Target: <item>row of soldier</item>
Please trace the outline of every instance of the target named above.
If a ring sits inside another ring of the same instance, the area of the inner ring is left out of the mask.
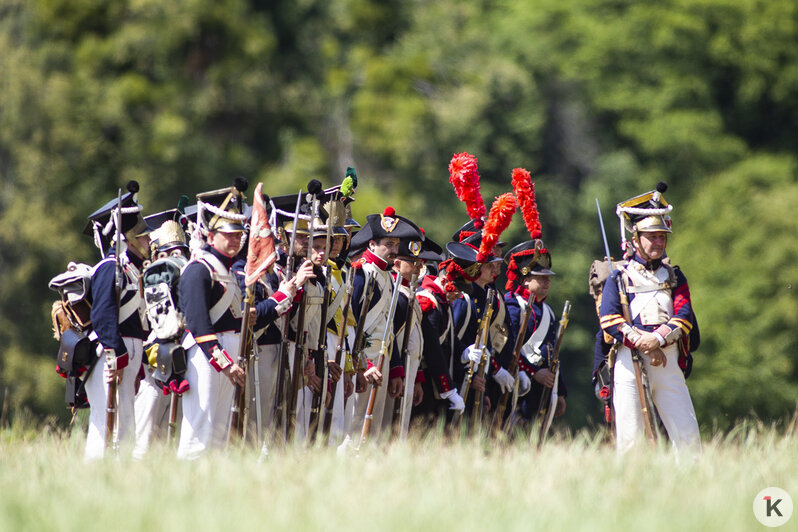
[[[417,224],[388,207],[366,217],[362,226],[350,216],[356,177],[352,168],[341,185],[325,189],[314,179],[304,193],[268,198],[258,185],[248,205],[246,180],[239,179],[230,187],[197,195],[197,204],[143,217],[136,185],[92,214],[86,227],[105,258],[89,272],[90,323],[85,331],[96,344],[99,364],[72,363],[76,396],[83,391],[90,410],[85,459],[102,458],[108,446],[134,440],[134,457],[144,457],[154,437],[179,430],[178,458],[194,459],[242,434],[266,450],[275,442],[298,441],[357,448],[366,441],[444,425],[453,431],[468,425],[476,430],[518,430],[546,427],[566,409],[566,388],[556,359],[568,314],[559,322],[546,300],[552,276],[550,252],[543,246],[531,179],[525,170],[513,174],[514,193],[499,196],[488,214],[474,190],[475,159],[454,156],[449,178],[472,218],[441,248]],[[513,247],[502,258],[500,236],[519,206],[531,239]],[[507,264],[505,294],[494,285],[503,264]]]

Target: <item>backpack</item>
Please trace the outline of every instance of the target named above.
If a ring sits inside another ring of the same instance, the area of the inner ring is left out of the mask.
[[[184,393],[189,387],[184,377],[187,366],[186,352],[180,342],[185,325],[183,316],[178,307],[178,288],[181,271],[189,261],[183,255],[164,257],[150,264],[142,273],[141,277],[148,320],[156,341],[146,350],[147,354],[146,361],[154,367],[153,378],[165,391],[171,388],[176,393]]]
[[[59,294],[59,299],[53,303],[51,314],[55,339],[59,341],[59,347],[56,358],[56,372],[67,380],[65,400],[71,408],[84,408],[88,406],[84,385],[97,359],[97,341],[89,337],[91,326],[90,315],[91,311],[90,290],[92,268],[86,264],[70,262],[66,271],[56,276],[47,285]]]

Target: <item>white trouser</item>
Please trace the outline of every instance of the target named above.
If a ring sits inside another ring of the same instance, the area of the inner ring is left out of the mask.
[[[303,375],[306,359],[302,359],[303,366],[299,368],[300,374],[300,388],[297,393],[296,404],[296,423],[294,431],[294,442],[303,442],[307,440],[313,398],[313,394],[305,383],[305,379]],[[289,363],[291,370],[292,377],[294,373],[294,360],[296,344],[291,342],[289,353]]]
[[[134,404],[135,416],[136,441],[132,456],[137,459],[141,459],[146,454],[153,439],[164,437],[167,432],[171,394],[164,396],[161,386],[154,381],[153,376],[154,368],[146,364],[145,369],[145,377],[141,380],[138,393],[136,395]]]
[[[382,384],[377,387],[377,391],[370,428],[369,439],[375,439],[380,437],[382,431],[383,415],[386,409],[386,403],[390,399],[387,393],[389,379],[390,357],[389,355],[384,358],[382,367],[378,368],[382,376]],[[354,408],[354,412],[350,426],[349,433],[359,444],[372,386],[370,384],[363,393],[355,393]],[[373,352],[366,352],[366,354],[373,364],[377,364],[379,355]],[[389,404],[393,404],[392,398]]]
[[[418,371],[421,359],[413,356],[408,356],[405,379],[404,393],[402,398],[400,399],[403,403],[401,412],[402,416],[400,421],[399,432],[400,438],[405,438],[407,435],[413,404],[413,397],[415,385],[416,375]]]
[[[84,457],[86,461],[103,458],[105,449],[106,423],[106,410],[108,394],[108,385],[105,379],[106,360],[102,357],[97,362],[85,386],[90,407],[89,423]],[[139,339],[127,337],[122,337],[129,356],[128,364],[123,370],[122,378],[117,387],[117,406],[115,442],[123,443],[135,434],[134,401],[135,380],[138,373],[142,358],[143,342]],[[98,351],[101,352],[103,346],[98,346]]]
[[[268,437],[268,432],[273,425],[279,355],[280,345],[276,344],[257,345],[258,353],[257,369],[261,415],[261,440]],[[247,437],[251,440],[253,436],[257,434],[257,397],[256,392],[254,358],[252,364],[247,369],[248,426],[247,431]],[[259,440],[258,444],[263,443]]]
[[[344,383],[345,375],[342,374],[340,379],[336,384],[335,397],[332,398],[333,404],[332,419],[330,425],[330,432],[328,442],[329,445],[336,446],[340,444],[344,437],[345,428],[344,403],[345,403],[344,396],[345,387]],[[335,360],[335,355],[337,347],[338,335],[327,331],[328,360]],[[341,364],[343,370],[344,363],[343,354]]]
[[[675,344],[662,348],[667,358],[666,366],[652,367],[648,356],[641,356],[647,371],[654,403],[674,448],[677,452],[684,451],[698,455],[701,449],[699,430],[694,409],[683,374],[678,365],[678,348]],[[613,403],[615,411],[617,449],[620,454],[632,448],[644,432],[644,424],[636,384],[634,369],[629,348],[623,346],[618,352],[614,373]]]
[[[226,442],[234,393],[234,386],[224,374],[214,369],[198,345],[193,345],[188,349],[186,378],[191,388],[182,396],[183,417],[177,455],[179,459],[196,459],[209,450],[223,448]],[[217,333],[220,345],[232,358],[239,348],[239,333],[235,332]]]

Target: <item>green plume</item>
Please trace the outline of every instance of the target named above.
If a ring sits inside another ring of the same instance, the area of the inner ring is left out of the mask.
[[[185,214],[185,209],[189,202],[189,199],[187,195],[181,195],[178,201],[177,207],[176,207],[178,211],[182,214]]]
[[[341,184],[340,191],[343,196],[346,197],[350,196],[354,190],[354,180],[350,177],[346,177]]]
[[[351,177],[352,181],[352,189],[356,188],[358,184],[358,180],[356,172],[354,168],[355,167],[348,167],[346,173],[346,177],[349,178]]]

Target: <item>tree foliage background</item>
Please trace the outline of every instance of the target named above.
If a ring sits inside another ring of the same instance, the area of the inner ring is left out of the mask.
[[[689,383],[701,424],[726,427],[744,415],[776,420],[792,414],[798,397],[798,248],[796,210],[798,203],[798,4],[790,0],[665,0],[656,3],[610,0],[395,1],[391,0],[4,0],[0,5],[0,381],[4,415],[69,416],[62,402],[62,383],[54,372],[49,310],[55,294],[46,285],[71,260],[94,262],[99,254],[81,233],[87,216],[133,177],[141,183],[140,199],[150,213],[175,206],[178,196],[227,186],[237,174],[263,184],[270,195],[295,192],[313,177],[334,185],[351,164],[361,178],[354,210],[359,219],[390,204],[419,223],[440,243],[467,219],[447,180],[450,155],[465,150],[478,156],[485,200],[510,189],[511,169],[522,166],[534,173],[546,244],[552,251],[557,274],[550,299],[556,311],[567,298],[575,304],[561,357],[570,389],[567,421],[573,428],[598,421],[599,411],[590,386],[593,335],[599,327],[585,281],[590,261],[603,255],[593,198],[600,199],[613,249],[619,240],[613,205],[666,180],[676,228],[668,252],[688,276],[703,339]],[[527,237],[519,216],[502,240],[515,244]]]

